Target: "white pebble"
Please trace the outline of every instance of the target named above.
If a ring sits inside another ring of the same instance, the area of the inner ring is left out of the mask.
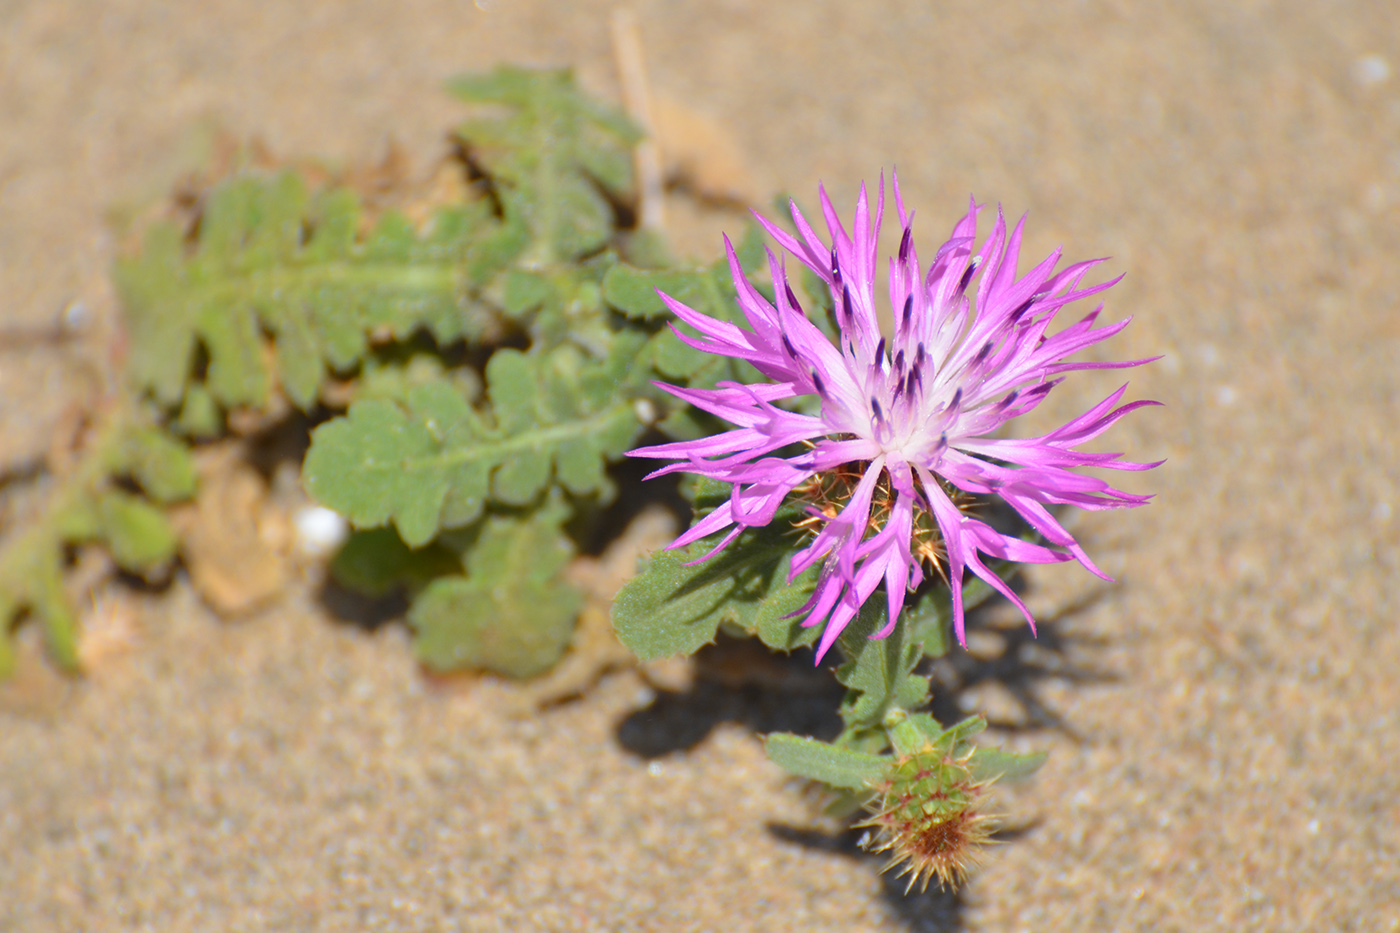
[[[1363,86],[1374,86],[1385,82],[1391,74],[1391,67],[1388,61],[1382,56],[1378,54],[1368,54],[1356,60],[1353,64],[1352,70],[1354,79]]]
[[[658,413],[655,405],[651,400],[644,398],[639,398],[634,401],[634,413],[639,422],[650,427],[657,421]]]
[[[303,554],[313,557],[325,557],[338,548],[348,538],[349,528],[345,519],[333,510],[320,506],[308,506],[297,511],[294,517],[298,548]]]

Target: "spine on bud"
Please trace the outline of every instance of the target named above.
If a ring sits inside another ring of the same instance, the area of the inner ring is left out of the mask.
[[[903,863],[900,875],[909,874],[908,891],[918,884],[922,891],[935,876],[942,887],[955,888],[979,862],[982,848],[989,843],[994,827],[994,818],[980,811],[986,801],[989,781],[974,781],[969,764],[971,752],[955,757],[937,743],[896,759],[869,805],[872,816],[861,825],[875,828],[876,836],[866,847],[872,851],[890,853],[886,871]]]

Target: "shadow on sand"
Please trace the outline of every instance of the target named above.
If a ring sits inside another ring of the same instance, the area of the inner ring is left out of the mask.
[[[694,748],[720,723],[739,723],[757,733],[785,731],[831,741],[842,729],[837,709],[844,693],[828,666],[815,667],[810,649],[784,656],[771,653],[756,641],[721,637],[695,655],[695,678],[685,691],[658,690],[652,704],[625,717],[617,726],[618,742],[629,752],[647,760]],[[1038,637],[1016,615],[1014,625],[1005,600],[996,599],[968,615],[969,651],[956,650],[943,657],[925,662],[920,671],[931,677],[934,700],[928,710],[942,722],[953,723],[975,712],[975,693],[990,683],[1015,701],[1012,708],[987,714],[990,728],[1004,736],[1052,730],[1080,742],[1074,728],[1041,699],[1039,686],[1048,680],[1087,684],[1112,681],[1114,676],[1093,663],[1102,641],[1062,623],[1097,604],[1110,591],[1101,588],[1038,623]],[[907,880],[892,870],[882,875],[883,896],[891,912],[911,931],[946,933],[965,929],[965,903],[959,894],[931,885],[926,891],[906,891]],[[767,830],[783,842],[844,856],[879,870],[886,858],[862,849],[863,829],[850,825],[836,831],[774,823]],[[1010,842],[1034,830],[1034,826],[997,833],[1000,842]],[[1024,581],[1012,581],[1018,592],[1024,592]]]

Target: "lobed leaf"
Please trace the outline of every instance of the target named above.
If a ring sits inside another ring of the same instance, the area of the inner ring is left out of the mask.
[[[718,539],[713,536],[682,549],[661,551],[651,556],[616,596],[612,611],[613,624],[620,640],[640,658],[646,661],[679,654],[689,655],[714,639],[721,624],[735,624],[777,650],[788,651],[815,641],[820,629],[802,626],[796,614],[809,598],[820,571],[812,567],[791,582],[787,580],[795,536],[791,523],[801,515],[796,506],[781,508],[769,526],[747,529],[721,553],[703,560]],[[713,507],[720,484],[704,482],[694,504],[700,514]]]
[[[953,645],[952,626],[952,606],[950,593],[946,586],[938,586],[927,591],[912,605],[906,604],[902,623],[910,628],[912,641],[922,641],[926,657],[937,658],[946,655]],[[962,585],[962,599],[965,613],[970,612],[997,595],[997,591],[978,576],[967,574]],[[989,561],[990,570],[1000,575],[1008,575],[1018,570],[1018,565],[1008,561]]]
[[[197,486],[197,471],[188,447],[165,431],[149,426],[134,430],[120,445],[111,465],[113,472],[130,474],[154,502],[167,504],[186,500],[194,496]]]
[[[329,369],[343,370],[358,363],[368,349],[367,334],[384,332],[400,340],[423,328],[444,344],[481,329],[484,318],[468,295],[464,261],[471,245],[496,229],[484,203],[474,202],[442,208],[420,234],[402,215],[388,211],[368,234],[361,237],[362,212],[358,198],[348,189],[331,189],[312,197],[298,173],[285,171],[269,178],[247,175],[232,177],[210,191],[193,242],[186,247],[181,230],[167,223],[150,230],[141,255],[117,263],[116,276],[132,334],[131,374],[136,384],[169,408],[179,405],[195,379],[195,354],[201,347],[209,360],[204,383],[212,400],[224,407],[267,405],[274,381],[303,411],[313,405]],[[205,405],[190,415],[191,428],[201,434],[213,427]],[[277,351],[270,360],[264,348],[264,330],[271,335]]]
[[[978,781],[1019,780],[1035,772],[1048,758],[1045,752],[1016,753],[989,746],[972,746],[972,738],[986,729],[986,719],[980,715],[967,718],[946,729],[928,714],[915,713],[899,717],[888,727],[889,735],[897,753],[903,755],[912,754],[929,747],[940,747],[950,756],[959,758],[970,753],[971,776]]]
[[[340,584],[371,597],[385,596],[403,584],[416,591],[423,588],[436,578],[461,571],[462,564],[459,556],[441,543],[435,542],[415,550],[408,547],[392,528],[375,528],[353,533],[332,559],[330,571]]]
[[[461,76],[448,82],[449,90],[468,103],[497,105],[501,113],[468,121],[458,132],[475,158],[495,181],[507,223],[527,232],[528,241],[521,247],[532,262],[547,265],[575,261],[600,249],[614,236],[615,220],[610,199],[623,199],[632,187],[631,147],[641,135],[622,114],[593,102],[576,88],[569,70],[530,70],[502,65],[490,73]]]
[[[941,747],[945,754],[959,756],[969,751],[971,738],[985,730],[986,722],[983,716],[972,716],[946,728],[928,713],[907,713],[902,710],[893,710],[884,724],[891,743],[898,755],[912,755],[932,747]]]
[[[716,303],[717,291],[708,270],[683,271],[665,270],[644,270],[620,263],[608,271],[603,283],[603,293],[608,303],[630,318],[637,320],[649,320],[669,318],[670,312],[658,294],[658,290],[690,307],[710,314]]]
[[[604,461],[621,456],[641,429],[629,397],[614,391],[627,382],[627,340],[619,340],[615,356],[602,362],[586,360],[568,347],[543,356],[530,356],[507,348],[493,354],[485,370],[490,409],[481,413],[447,382],[431,382],[411,387],[403,404],[375,397],[354,403],[346,416],[316,429],[303,469],[308,491],[321,502],[348,517],[357,528],[370,528],[392,522],[410,547],[425,544],[441,529],[465,526],[479,518],[489,500],[518,507],[533,502],[553,479],[573,494],[605,493]]]
[[[10,631],[20,613],[26,609],[41,625],[49,657],[64,670],[78,670],[77,620],[64,589],[63,572],[64,557],[63,542],[55,535],[53,525],[41,519],[40,523],[32,526],[0,550],[0,679],[13,670],[14,655],[10,640]]]
[[[421,663],[441,672],[470,666],[518,678],[533,676],[551,668],[568,648],[582,597],[561,575],[572,554],[572,547],[558,527],[564,510],[547,508],[528,518],[499,516],[488,519],[479,539],[467,559],[467,575],[442,578],[433,581],[412,605],[409,620],[416,633],[415,652]]]
[[[917,709],[929,701],[929,679],[912,673],[923,657],[922,646],[911,638],[911,632],[906,625],[896,625],[889,637],[872,640],[870,636],[884,626],[887,609],[883,599],[872,599],[866,603],[839,637],[837,644],[848,660],[837,669],[836,677],[849,691],[840,709],[848,730],[860,731],[878,727],[892,708]]]
[[[179,544],[178,538],[164,511],[137,496],[112,488],[101,494],[96,503],[99,526],[98,535],[106,544],[117,564],[123,569],[133,573],[149,573],[174,558]]]

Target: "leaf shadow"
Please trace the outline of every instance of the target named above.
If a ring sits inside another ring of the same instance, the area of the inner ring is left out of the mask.
[[[371,596],[342,585],[328,574],[315,591],[315,600],[334,622],[367,632],[374,632],[391,623],[398,622],[406,617],[410,603],[408,595],[403,587],[396,587],[385,595]]]
[[[908,884],[908,875],[901,875],[897,869],[883,870],[889,862],[884,854],[869,851],[861,845],[866,833],[861,827],[849,826],[836,832],[773,822],[767,825],[768,832],[779,840],[805,848],[834,854],[880,871],[881,897],[887,909],[912,933],[955,933],[966,929],[966,900],[962,889],[946,888],[933,881],[923,889]],[[1035,823],[1030,825],[999,829],[992,839],[997,843],[1010,843],[1022,838],[1035,829]]]
[[[739,723],[759,733],[786,731],[831,741],[843,728],[838,710],[845,691],[830,673],[831,665],[814,666],[812,649],[806,647],[785,655],[765,648],[757,639],[732,637],[724,632],[694,655],[695,677],[688,689],[656,688],[652,702],[622,719],[615,731],[619,742],[627,751],[648,760],[696,748],[721,722]],[[977,655],[956,647],[943,657],[924,661],[918,671],[932,678],[933,698],[929,711],[941,722],[952,723],[982,711],[993,729],[1012,734],[1052,730],[1082,742],[1076,730],[1040,696],[1040,687],[1049,679],[1085,684],[1113,682],[1117,676],[1093,663],[1092,655],[1104,646],[1104,640],[1062,624],[1068,619],[1092,608],[1111,593],[1106,587],[1096,589],[1040,621],[1036,635],[1022,622],[1014,627],[1006,625],[1008,602],[999,595],[967,615],[968,644],[983,648]],[[978,710],[971,702],[979,687],[994,684],[1017,703],[1009,717]],[[1020,575],[1011,580],[1019,595],[1028,590]]]
[[[900,877],[897,871],[885,871],[880,875],[882,900],[887,910],[912,933],[955,933],[966,929],[966,901],[960,890],[942,887],[935,883],[922,890],[908,889],[907,877]],[[777,839],[804,848],[831,853],[879,870],[886,860],[884,855],[867,851],[860,845],[865,831],[853,826],[836,833],[778,823],[768,823],[767,830]],[[1006,839],[1010,834],[1002,834],[999,838]]]
[[[1117,675],[1094,662],[1094,655],[1106,647],[1106,640],[1064,623],[1100,604],[1111,592],[1107,586],[1095,588],[1040,620],[1034,634],[1004,598],[998,597],[968,614],[967,627],[970,651],[955,648],[943,656],[926,662],[920,671],[931,677],[933,698],[929,711],[941,722],[953,722],[978,711],[987,717],[989,727],[1011,735],[1052,729],[1079,743],[1085,739],[1067,720],[1044,700],[1040,688],[1048,681],[1057,680],[1076,685],[1101,684],[1116,681]],[[980,710],[975,695],[986,685],[992,685],[1015,702],[1013,709]],[[1019,596],[1028,590],[1023,576],[1018,575],[1010,583]]]
[[[693,656],[695,670],[693,683],[685,690],[657,689],[651,704],[626,716],[616,727],[617,740],[623,748],[646,761],[695,748],[721,723],[735,722],[759,733],[782,731],[811,735],[828,740],[840,733],[841,723],[837,710],[845,691],[826,670],[814,666],[812,651],[803,648],[788,655],[773,653],[756,639],[736,638],[722,633]]]
[[[836,710],[845,693],[828,669],[814,667],[810,648],[785,655],[771,653],[755,639],[738,639],[722,635],[695,655],[696,677],[689,690],[658,690],[650,705],[625,717],[617,726],[617,739],[625,749],[647,760],[697,747],[718,724],[737,722],[759,733],[786,731],[830,741],[843,726]],[[1006,736],[1052,730],[1078,742],[1084,740],[1069,722],[1041,696],[1042,685],[1053,679],[1081,685],[1116,681],[1117,675],[1094,662],[1106,641],[1069,623],[1111,595],[1111,588],[1099,587],[1039,620],[1035,636],[1022,621],[1012,625],[1014,606],[998,595],[967,615],[968,644],[982,648],[976,655],[956,647],[943,657],[924,661],[919,670],[933,679],[933,702],[928,711],[947,724],[981,711],[967,701],[984,685],[994,684],[1017,705],[1009,716],[987,715],[991,729]],[[894,871],[881,874],[881,896],[891,914],[908,930],[947,933],[966,929],[964,895],[932,885],[925,891],[906,891],[907,880]],[[768,831],[782,842],[857,859],[879,870],[885,858],[860,848],[863,830],[848,825],[837,830],[769,823]],[[1036,830],[1036,822],[998,831],[995,839],[1008,844]],[[1010,581],[1020,596],[1030,590],[1025,578],[1019,574]]]

